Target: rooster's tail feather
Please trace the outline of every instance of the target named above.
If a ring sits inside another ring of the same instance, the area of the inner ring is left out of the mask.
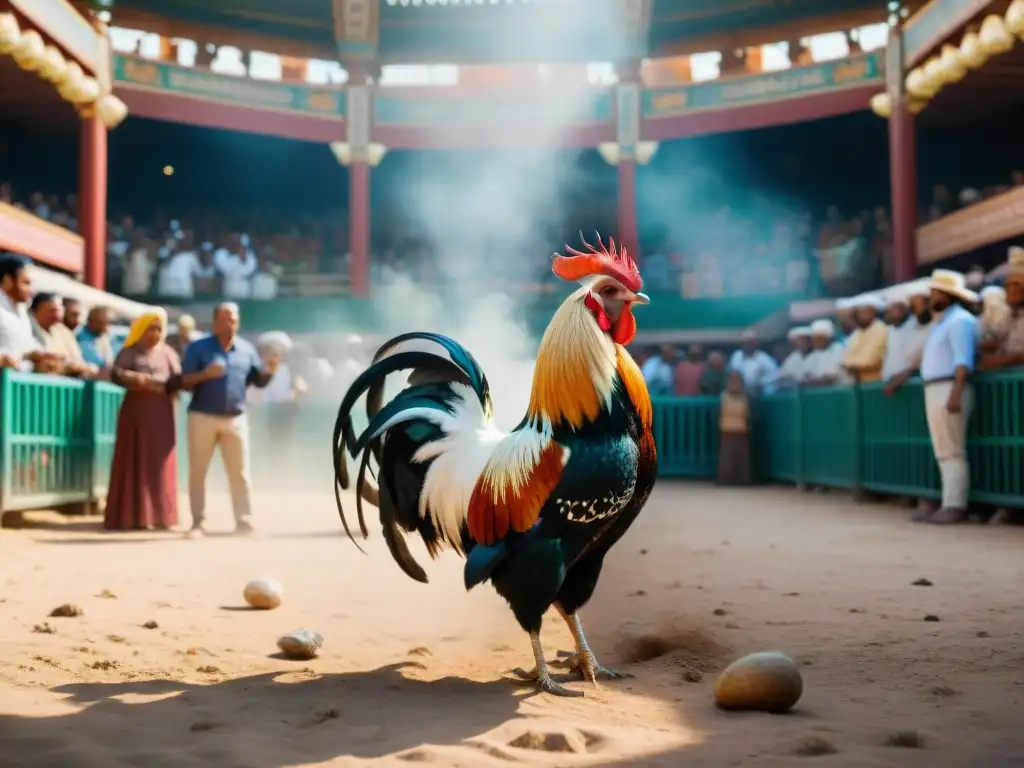
[[[445,438],[445,429],[474,398],[479,402],[471,407],[487,420],[491,412],[489,385],[478,363],[462,346],[447,337],[429,333],[412,333],[392,338],[379,349],[369,367],[351,385],[340,406],[333,437],[336,503],[345,531],[352,538],[343,509],[340,490],[349,488],[350,482],[345,451],[359,461],[356,483],[356,505],[362,537],[368,536],[363,516],[363,500],[372,500],[366,477],[370,471],[371,454],[378,467],[377,505],[379,509],[384,538],[394,559],[412,579],[427,582],[426,574],[408,550],[402,532],[419,532],[432,556],[445,545],[465,552],[468,534],[459,527],[445,526],[423,513],[420,497],[431,460],[413,460],[424,445]],[[409,386],[385,405],[383,399],[387,375],[410,369]],[[352,423],[352,409],[365,393],[368,427],[357,436]]]

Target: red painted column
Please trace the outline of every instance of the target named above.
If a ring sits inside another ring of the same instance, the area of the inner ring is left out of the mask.
[[[87,285],[101,289],[105,289],[106,261],[107,144],[107,130],[96,115],[82,118],[80,133],[79,204],[78,220],[80,233],[84,240],[84,280]]]
[[[370,204],[369,195],[370,173],[365,157],[358,159],[354,157],[349,166],[349,229],[350,279],[351,295],[362,298],[369,294],[370,224]]]
[[[617,219],[618,235],[620,242],[633,257],[637,258],[639,254],[639,242],[637,216],[637,163],[633,157],[622,157],[618,165],[618,186]]]

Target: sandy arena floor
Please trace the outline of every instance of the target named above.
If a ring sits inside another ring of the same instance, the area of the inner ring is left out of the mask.
[[[911,525],[895,507],[854,505],[841,496],[802,495],[788,489],[720,490],[704,486],[662,483],[638,524],[614,551],[583,621],[599,658],[636,673],[636,680],[586,689],[586,699],[536,697],[502,679],[506,669],[530,663],[528,640],[489,586],[467,595],[460,585],[460,561],[450,556],[433,566],[428,587],[407,580],[376,537],[364,557],[341,535],[330,496],[266,493],[257,500],[265,534],[255,540],[218,536],[192,542],[173,535],[98,534],[94,522],[63,523],[53,515],[36,518],[37,527],[0,532],[0,631],[6,640],[0,663],[0,766],[82,768],[145,767],[273,768],[310,765],[567,766],[585,765],[792,766],[995,767],[1024,764],[1022,625],[1024,530],[975,526],[942,529]],[[797,712],[786,716],[719,713],[710,704],[716,671],[743,652],[781,649],[802,662],[806,690]],[[300,626],[314,627],[327,638],[322,658],[298,663],[274,658],[276,637]],[[288,589],[284,606],[270,613],[242,609],[241,590],[247,579],[275,575]],[[549,651],[570,647],[568,634],[555,616],[544,634]],[[48,618],[51,608],[70,601],[85,610],[78,618]]]

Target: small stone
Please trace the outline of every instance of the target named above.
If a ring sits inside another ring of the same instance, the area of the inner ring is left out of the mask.
[[[155,620],[147,620],[142,626],[147,629],[157,629],[159,625]]]
[[[247,604],[253,608],[264,610],[276,609],[283,601],[284,588],[277,580],[270,578],[259,578],[247,583],[242,593]]]
[[[924,738],[918,732],[910,730],[904,730],[895,732],[889,736],[886,742],[886,746],[898,748],[919,749],[924,747]]]
[[[802,676],[796,663],[789,657],[779,652],[761,652],[748,655],[734,662],[722,672],[716,683],[714,697],[716,706],[728,710],[756,710],[778,713],[789,711],[799,700],[803,690]]]
[[[713,610],[713,614],[716,616],[724,616],[728,614],[728,613],[725,609],[721,608],[717,608]]]
[[[642,548],[639,553],[642,555],[646,555],[648,554],[648,550],[646,548]]]
[[[926,578],[920,578],[912,582],[913,587],[914,586],[929,587],[934,586],[933,582]]]
[[[117,595],[109,589],[105,588],[96,596],[103,599],[117,599]]]
[[[803,757],[811,757],[837,754],[838,750],[831,742],[821,737],[813,736],[804,739],[795,746],[793,751],[795,755]]]
[[[69,603],[65,603],[55,608],[49,614],[50,617],[77,617],[83,615],[83,611],[81,607],[77,605]]]
[[[323,637],[312,629],[302,628],[279,637],[277,645],[281,652],[290,658],[305,660],[313,659],[318,655],[323,643]]]
[[[990,633],[986,631],[982,630],[976,633],[976,637],[979,638],[987,638],[991,637]]]
[[[45,634],[56,634],[57,629],[47,622],[42,623],[34,625],[32,630],[34,633]]]
[[[929,614],[925,615],[923,620],[926,622],[938,622],[941,620],[937,615]]]
[[[702,673],[696,670],[686,670],[683,675],[683,680],[690,683],[698,683],[702,681],[703,677]]]
[[[732,630],[739,629],[739,625],[734,621],[728,621],[724,623],[724,628]]]

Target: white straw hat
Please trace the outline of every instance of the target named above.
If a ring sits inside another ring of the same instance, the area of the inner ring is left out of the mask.
[[[978,300],[978,295],[966,287],[965,276],[959,272],[943,269],[935,269],[932,274],[930,284],[930,289],[942,292],[968,302],[974,302]]]

